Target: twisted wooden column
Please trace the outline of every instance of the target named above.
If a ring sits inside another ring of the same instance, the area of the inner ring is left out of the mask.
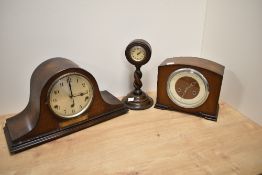
[[[140,66],[136,66],[136,71],[134,73],[134,82],[133,84],[135,88],[134,94],[137,95],[141,95],[142,93],[141,89],[142,85],[143,85],[141,80],[142,76],[142,73],[140,69]]]

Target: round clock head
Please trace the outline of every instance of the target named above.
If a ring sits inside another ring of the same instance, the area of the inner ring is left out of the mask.
[[[55,114],[60,117],[65,118],[73,118],[78,116],[87,110],[91,104],[93,97],[93,88],[88,78],[81,74],[77,73],[68,73],[66,74],[61,76],[54,81],[49,90],[49,104],[50,108],[53,112]]]
[[[176,104],[181,107],[186,108],[195,108],[199,106],[205,102],[209,94],[209,88],[208,83],[205,77],[199,72],[193,69],[189,68],[182,68],[173,72],[169,77],[167,83],[167,92],[170,99]]]
[[[126,47],[125,54],[127,59],[131,64],[136,65],[141,65],[139,66],[146,64],[149,60],[151,56],[151,47],[147,41],[141,39],[137,39],[133,41]]]

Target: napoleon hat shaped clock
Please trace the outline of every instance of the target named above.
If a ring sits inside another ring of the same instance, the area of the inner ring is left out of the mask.
[[[10,152],[15,153],[69,134],[91,126],[120,115],[126,113],[128,110],[123,103],[107,91],[99,91],[97,83],[94,77],[88,72],[69,60],[64,58],[52,58],[42,63],[36,68],[31,77],[30,88],[30,96],[28,105],[22,112],[6,120],[6,123],[4,129],[6,138]]]

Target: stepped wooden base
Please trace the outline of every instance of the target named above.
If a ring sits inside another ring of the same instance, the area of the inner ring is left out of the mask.
[[[127,96],[122,99],[122,103],[123,101],[127,107],[132,110],[142,110],[150,108],[153,104],[153,99],[146,94],[146,93],[142,91],[143,92],[139,95],[136,95],[133,90],[132,92],[130,92]]]

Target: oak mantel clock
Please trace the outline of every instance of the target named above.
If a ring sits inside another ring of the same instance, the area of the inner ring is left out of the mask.
[[[64,58],[52,58],[39,65],[32,74],[30,85],[30,96],[28,105],[22,112],[6,120],[4,130],[8,146],[11,153],[19,152],[29,148],[55,139],[94,125],[120,115],[126,113],[128,110],[123,103],[107,91],[99,91],[97,83],[94,77],[87,71],[79,67],[73,62]]]
[[[177,57],[166,59],[158,68],[157,96],[155,108],[174,110],[194,114],[200,116],[207,119],[216,121],[218,113],[219,106],[218,102],[221,88],[224,70],[224,66],[212,61],[201,58],[191,57]]]

